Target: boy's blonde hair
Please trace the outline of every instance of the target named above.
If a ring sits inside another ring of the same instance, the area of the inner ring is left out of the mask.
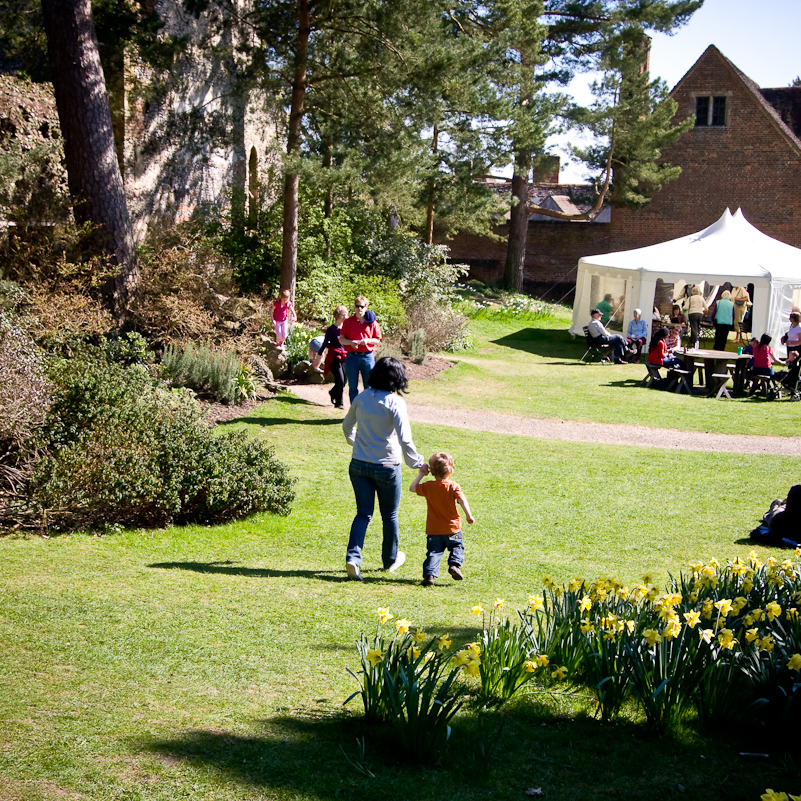
[[[428,463],[430,472],[436,479],[444,479],[451,475],[454,471],[454,460],[452,456],[445,452],[438,452],[431,456]]]
[[[334,313],[334,318],[347,317],[348,311],[347,307],[344,305],[340,305],[335,308]]]

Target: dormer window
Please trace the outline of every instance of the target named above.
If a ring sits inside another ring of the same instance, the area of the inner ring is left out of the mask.
[[[695,126],[699,127],[722,126],[726,125],[726,96],[696,96],[696,117]]]

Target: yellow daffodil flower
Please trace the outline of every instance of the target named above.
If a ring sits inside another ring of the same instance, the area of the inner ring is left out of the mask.
[[[474,677],[480,675],[480,661],[470,661],[464,668],[465,672],[470,676]]]
[[[417,630],[413,636],[413,640],[417,643],[423,642],[428,638],[425,632],[421,630]]]
[[[378,618],[380,623],[384,623],[391,619],[393,616],[390,612],[389,607],[379,608],[377,611]]]
[[[782,611],[781,606],[777,603],[775,601],[771,601],[766,605],[765,610],[769,621],[772,622],[774,618],[780,616]]]
[[[582,618],[580,625],[580,629],[583,634],[587,634],[594,631],[594,626],[591,621],[586,618]]]
[[[476,657],[481,654],[481,648],[479,644],[474,642],[475,643],[470,643],[465,646],[468,652],[472,652]]]
[[[709,562],[709,566],[712,568],[716,570],[720,567],[720,563],[713,557]]]
[[[434,653],[431,651],[427,651],[424,656],[424,661],[427,662],[434,658]]]
[[[733,604],[737,609],[738,612],[747,606],[748,602],[746,598],[742,596],[737,596],[734,601]]]
[[[444,636],[438,638],[436,642],[437,646],[440,650],[446,650],[450,649],[452,642],[447,635],[442,635]]]
[[[701,614],[704,619],[710,619],[712,616],[714,605],[712,599],[707,599],[703,602]]]
[[[759,641],[758,645],[759,649],[765,651],[769,653],[774,650],[775,644],[772,637],[768,634]]]
[[[574,592],[580,589],[584,582],[583,578],[577,577],[573,577],[568,586],[569,591]]]
[[[407,655],[409,659],[414,660],[420,657],[421,653],[421,649],[413,646],[410,646],[407,650]]]
[[[799,616],[798,608],[794,607],[790,607],[785,610],[786,619],[793,622],[798,620]]]
[[[673,639],[679,635],[681,630],[681,624],[677,617],[670,618],[663,630],[663,637],[669,641]]]
[[[411,626],[411,621],[407,619],[404,618],[396,620],[396,627],[398,635],[402,636],[406,634]]]
[[[537,665],[540,667],[547,667],[550,662],[549,658],[545,655],[538,655],[536,659]]]
[[[762,801],[788,801],[788,797],[786,793],[782,792],[776,792],[771,789],[767,789],[765,793],[760,797]]]
[[[747,593],[751,593],[754,587],[753,582],[750,578],[744,580],[742,587],[743,591]]]
[[[483,607],[479,604],[474,606],[471,609],[472,613],[477,616],[480,616],[484,611]]]
[[[369,649],[366,654],[366,660],[371,663],[371,665],[375,666],[382,661],[382,652],[377,649]]]
[[[699,635],[701,640],[707,643],[711,643],[712,639],[714,635],[714,631],[711,629],[699,629]]]
[[[649,647],[653,646],[661,641],[661,636],[656,630],[652,629],[647,629],[643,631],[643,637],[645,641]]]
[[[635,622],[632,620],[629,620],[625,621],[625,626],[628,633],[628,634],[632,634],[634,632],[635,628]]]
[[[531,660],[525,660],[523,666],[525,671],[529,673],[533,673],[537,670],[537,666],[535,662]]]
[[[549,588],[553,586],[554,583],[550,574],[547,574],[542,577],[542,582],[544,586]]]
[[[467,665],[471,661],[471,657],[467,651],[463,650],[455,654],[454,659],[454,664],[458,667],[463,667]]]
[[[496,598],[494,605],[495,609],[499,611],[503,610],[505,603],[504,599]]]
[[[789,660],[787,663],[787,667],[792,671],[801,671],[801,654],[795,653]]]
[[[759,622],[765,618],[765,612],[760,608],[755,608],[751,614],[753,618],[754,622]]]
[[[718,635],[718,641],[721,647],[721,648],[729,650],[733,649],[735,642],[733,635],[733,631],[727,628],[721,631]]]
[[[653,577],[651,574],[647,573],[643,575],[641,580],[644,585],[651,585],[653,582]]]
[[[535,612],[544,610],[543,602],[541,596],[530,595],[528,599],[530,609]]]
[[[746,636],[746,641],[750,643],[755,641],[758,637],[758,629],[754,628],[751,628],[746,630],[745,638]]]
[[[592,599],[586,595],[582,597],[579,603],[579,607],[580,611],[589,611],[592,607]]]
[[[552,672],[551,676],[558,681],[561,681],[565,679],[567,675],[567,668],[563,666],[556,669]]]
[[[727,617],[731,611],[732,607],[732,601],[729,599],[722,599],[714,603],[714,607],[718,610],[719,615],[723,617]]]
[[[700,612],[692,610],[683,614],[686,623],[691,629],[700,623]]]

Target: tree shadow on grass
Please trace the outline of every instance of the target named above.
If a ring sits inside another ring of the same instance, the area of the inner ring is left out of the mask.
[[[261,426],[292,425],[324,426],[341,425],[341,419],[335,418],[324,418],[316,417],[305,419],[290,418],[273,416],[268,413],[272,410],[279,411],[281,406],[299,406],[311,409],[319,410],[321,406],[285,392],[268,399],[259,408],[266,413],[258,416],[246,416],[234,418],[230,420],[222,421],[218,424],[218,428],[238,424],[245,424]]]
[[[147,566],[151,568],[185,570],[209,574],[218,574],[256,578],[313,578],[321,581],[338,582],[350,581],[343,570],[284,570],[265,568],[251,568],[239,565],[229,560],[217,562],[170,562],[152,563]],[[387,577],[384,571],[375,570],[373,571],[362,571],[363,583],[368,584],[416,584],[420,580],[411,578]]]
[[[562,364],[576,364],[586,349],[586,342],[584,338],[572,338],[568,332],[563,330],[525,328],[492,341],[492,343],[513,349],[548,358],[558,358],[569,359]]]

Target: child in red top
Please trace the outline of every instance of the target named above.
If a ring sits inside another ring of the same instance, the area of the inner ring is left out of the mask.
[[[770,346],[772,338],[769,334],[763,334],[758,344],[754,344],[753,349],[753,374],[773,376],[772,362],[783,364],[785,363],[776,357]]]
[[[424,577],[422,582],[425,587],[433,585],[439,573],[439,568],[445,548],[449,551],[448,565],[449,572],[454,580],[462,580],[461,566],[463,562],[464,552],[461,530],[461,520],[456,504],[460,505],[464,511],[469,525],[474,522],[467,500],[459,485],[449,478],[454,470],[454,459],[447,453],[441,452],[433,455],[427,464],[419,468],[417,475],[409,487],[410,491],[426,498],[428,507],[426,524],[427,546],[427,553],[423,568]],[[434,481],[421,482],[422,478],[429,473],[434,477]]]
[[[285,289],[281,291],[279,296],[273,303],[272,316],[276,337],[276,347],[282,351],[284,348],[284,343],[288,335],[289,329],[289,320],[296,321],[297,317],[292,303],[290,299],[290,291]]]

